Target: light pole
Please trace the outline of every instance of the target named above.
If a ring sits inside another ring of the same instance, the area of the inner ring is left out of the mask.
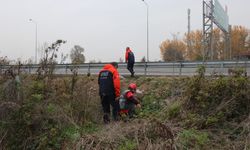
[[[149,26],[148,24],[149,20],[148,22],[149,18],[148,20],[149,16],[148,18],[149,14],[149,10],[148,12],[149,8],[149,5],[144,1],[146,0],[142,0],[146,6],[147,10],[147,17],[146,15],[147,19],[147,62],[149,62],[149,34],[148,30],[149,32]]]
[[[29,21],[35,24],[35,64],[37,64],[37,22],[35,20],[31,19],[29,19]]]

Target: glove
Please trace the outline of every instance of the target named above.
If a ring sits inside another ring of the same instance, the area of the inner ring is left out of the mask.
[[[137,108],[141,108],[141,104],[137,104],[136,106]]]
[[[115,100],[115,101],[119,101],[120,97],[116,97]]]

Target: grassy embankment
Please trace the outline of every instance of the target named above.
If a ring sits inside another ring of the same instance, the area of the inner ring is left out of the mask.
[[[140,97],[142,102],[142,109],[137,110],[137,117],[129,122],[113,122],[108,125],[104,125],[101,120],[102,116],[100,101],[98,95],[97,77],[93,76],[88,77],[84,76],[38,78],[35,76],[20,76],[20,82],[10,77],[0,77],[0,149],[119,149],[117,150],[149,149],[250,149],[250,83],[249,79],[241,75],[240,71],[233,76],[227,77],[222,76],[204,77],[204,68],[201,67],[197,76],[182,78],[158,77],[147,77],[127,78],[122,80],[122,85],[125,89],[130,82],[135,82],[143,93]]]

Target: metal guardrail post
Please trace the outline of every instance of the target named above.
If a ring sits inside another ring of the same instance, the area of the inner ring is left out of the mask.
[[[179,74],[180,77],[182,74],[182,63],[180,61],[180,65]]]
[[[222,61],[221,63],[221,67],[220,74],[223,74],[224,67],[224,63]]]
[[[144,74],[146,77],[147,73],[147,62],[145,62],[144,67]]]
[[[175,74],[175,66],[174,65],[175,65],[173,61],[173,71],[172,73],[174,77]]]
[[[28,69],[30,75],[31,73],[31,65],[28,65]]]
[[[65,74],[67,74],[67,71],[68,65],[65,65]]]
[[[90,62],[88,65],[88,72],[87,74],[89,77],[90,73]]]
[[[245,73],[245,75],[244,73],[245,77],[249,76],[247,74],[247,61],[245,61],[245,71],[244,69]]]

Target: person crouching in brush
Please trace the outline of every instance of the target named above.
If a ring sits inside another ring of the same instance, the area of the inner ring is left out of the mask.
[[[137,87],[135,83],[131,83],[130,85],[129,83],[128,90],[124,91],[119,101],[120,107],[120,116],[123,118],[128,118],[126,117],[132,118],[133,118],[133,117],[135,113],[135,108],[141,108],[141,106],[140,102],[136,96],[135,97],[136,91],[136,89]]]

